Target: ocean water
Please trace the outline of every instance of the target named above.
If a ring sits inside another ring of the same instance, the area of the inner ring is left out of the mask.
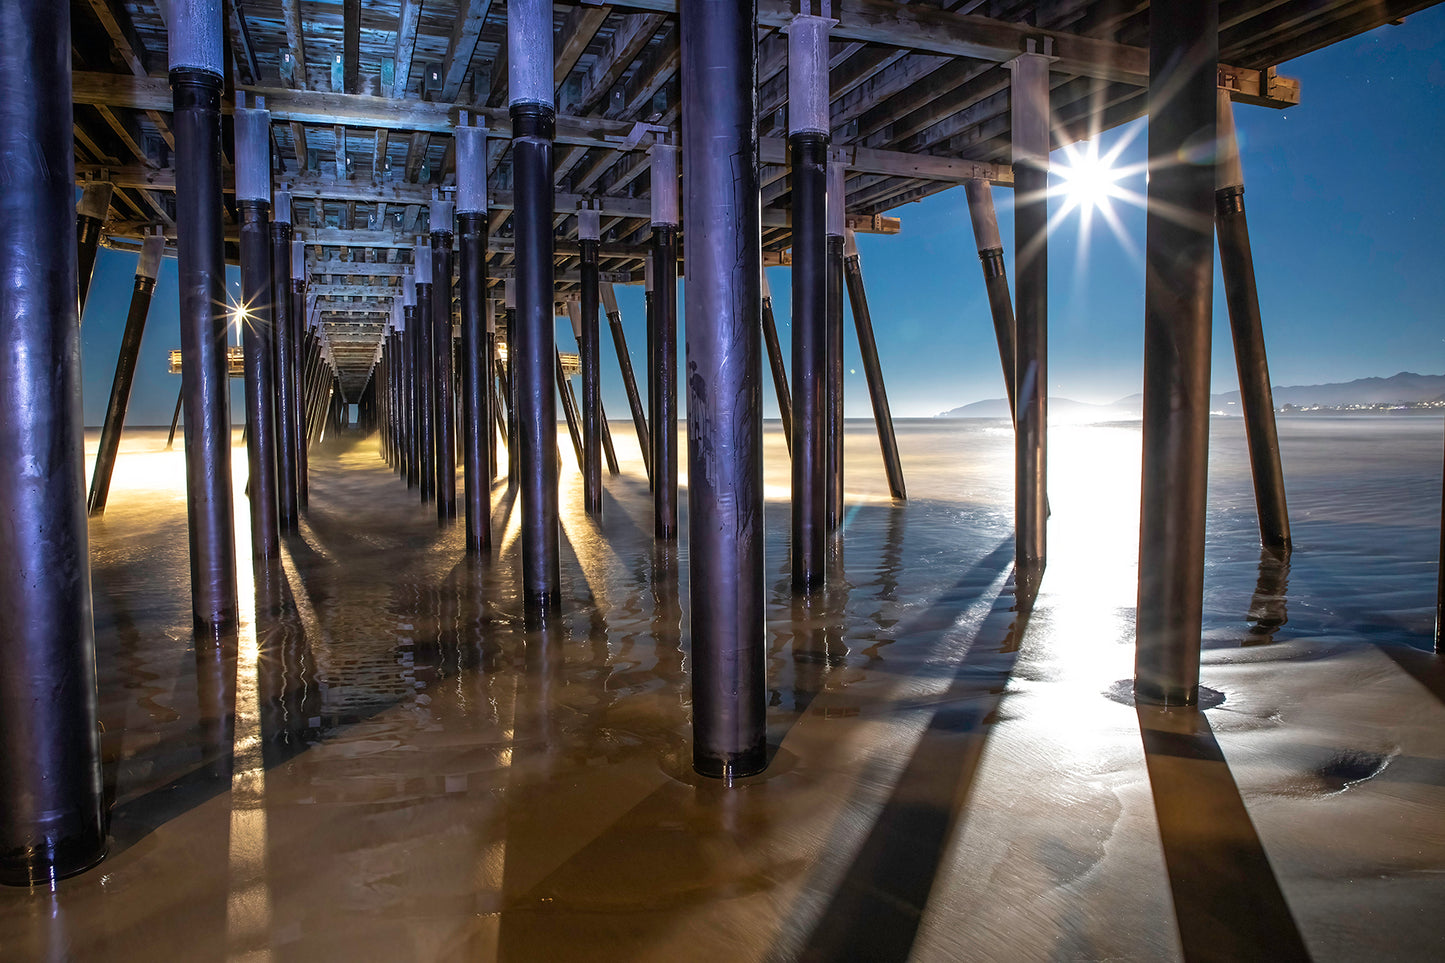
[[[730,791],[691,774],[687,544],[652,540],[652,508],[631,423],[612,423],[623,473],[607,480],[602,519],[581,512],[581,482],[563,431],[563,619],[546,631],[528,631],[519,616],[517,518],[504,480],[492,485],[494,557],[468,562],[459,541],[379,458],[374,438],[332,438],[312,455],[311,508],[278,573],[254,573],[238,494],[241,632],[219,646],[191,635],[182,454],[149,429],[127,434],[106,514],[89,529],[112,855],[98,868],[47,893],[0,892],[0,958],[148,958],[184,945],[188,958],[325,959],[1172,959],[1241,941],[1305,948],[1318,959],[1430,958],[1442,945],[1435,919],[1445,891],[1445,690],[1431,648],[1439,542],[1442,424],[1426,417],[1295,417],[1279,421],[1295,551],[1287,565],[1260,554],[1241,422],[1212,422],[1203,646],[1208,712],[1156,718],[1127,705],[1138,572],[1139,423],[1055,426],[1050,435],[1049,566],[1032,610],[1018,608],[1012,587],[1012,428],[999,420],[902,420],[897,424],[909,501],[889,499],[871,421],[847,423],[847,518],[830,551],[831,589],[811,606],[791,598],[787,552],[789,459],[775,423],[765,439],[770,769]],[[1157,740],[1188,738],[1206,764],[1179,769]],[[244,448],[233,462],[237,493],[245,483]]]

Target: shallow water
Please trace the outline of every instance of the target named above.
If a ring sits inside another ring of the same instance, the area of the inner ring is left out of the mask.
[[[217,959],[1056,959],[1431,958],[1445,952],[1437,908],[1445,903],[1445,676],[1429,649],[1433,627],[1442,431],[1436,418],[1306,418],[1279,422],[1296,551],[1287,568],[1260,556],[1241,423],[1216,419],[1211,447],[1203,675],[1208,711],[1157,713],[1128,706],[1138,532],[1139,424],[1057,426],[1051,433],[1049,566],[1032,612],[1017,611],[1012,580],[1012,431],[1004,421],[904,421],[898,426],[910,501],[889,500],[871,423],[848,423],[847,523],[833,550],[834,585],[820,605],[795,606],[788,590],[788,461],[780,433],[768,432],[766,454],[770,769],[730,791],[690,774],[687,540],[661,548],[651,540],[651,505],[630,423],[612,423],[623,475],[609,479],[600,523],[581,512],[581,480],[564,440],[563,620],[544,634],[522,629],[517,588],[517,520],[504,482],[493,486],[495,559],[464,561],[460,525],[445,531],[377,456],[374,442],[347,437],[312,456],[311,509],[278,574],[258,578],[241,565],[244,626],[233,646],[196,645],[190,630],[182,453],[164,451],[164,432],[137,431],[125,439],[106,516],[90,525],[112,854],[100,867],[49,892],[0,891],[0,958]]]

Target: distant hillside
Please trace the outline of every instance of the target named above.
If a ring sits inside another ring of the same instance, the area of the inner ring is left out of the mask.
[[[1098,421],[1138,417],[1138,405],[1131,411],[1126,406],[1114,405],[1096,405],[1059,397],[1050,397],[1048,401],[1050,418],[1068,421]],[[998,398],[973,403],[940,413],[937,417],[954,418],[1010,418],[1010,412],[1007,399]]]
[[[1433,402],[1445,403],[1445,375],[1423,375],[1410,372],[1401,372],[1388,378],[1370,377],[1343,383],[1296,386],[1274,386],[1272,390],[1275,408],[1291,405],[1298,407],[1344,407],[1354,405]],[[1107,405],[1093,405],[1062,398],[1049,398],[1050,415],[1079,420],[1103,420],[1139,417],[1143,394],[1134,394]],[[1007,401],[1003,399],[989,399],[942,412],[939,417],[1005,418],[1009,416]],[[1240,412],[1240,392],[1233,391],[1210,396],[1211,410],[1232,413]]]
[[[1422,375],[1409,372],[1402,372],[1387,378],[1370,377],[1342,383],[1302,386],[1277,386],[1272,389],[1275,407],[1291,404],[1302,407],[1317,405],[1331,407],[1361,404],[1380,404],[1433,401],[1445,397],[1445,375]],[[1227,403],[1239,404],[1239,391],[1232,391],[1219,396]]]

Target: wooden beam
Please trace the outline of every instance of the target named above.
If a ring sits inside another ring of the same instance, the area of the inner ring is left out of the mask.
[[[664,87],[678,72],[680,65],[680,52],[676,28],[668,31],[658,43],[645,55],[624,87],[620,106],[615,109],[609,104],[594,104],[592,110],[601,105],[605,115],[611,117],[634,117],[640,115],[658,91]],[[605,97],[608,91],[601,90],[598,97]]]
[[[336,179],[343,182],[347,180],[347,161],[348,157],[347,136],[347,127],[337,124],[333,129],[335,158]]]
[[[989,17],[955,13],[924,4],[903,4],[886,0],[835,0],[834,7],[839,23],[829,32],[832,39],[866,42],[1003,64],[1032,48],[1055,58],[1051,71],[1130,83],[1140,87],[1148,85],[1148,49]],[[757,24],[778,29],[786,26],[796,14],[792,0],[757,0]],[[621,0],[614,5],[642,10],[676,12],[676,0]],[[1411,0],[1420,6],[1425,0]],[[1272,106],[1293,106],[1283,102]]]
[[[303,90],[309,88],[309,82],[305,44],[304,27],[300,9],[300,0],[281,0],[283,17],[288,44],[296,61],[297,72],[293,82],[297,88]]]
[[[358,298],[387,298],[402,295],[402,288],[398,285],[329,284],[310,284],[307,289],[307,293],[320,299],[351,297]]]
[[[394,73],[392,89],[388,92],[392,98],[400,99],[406,96],[414,53],[417,32],[422,9],[422,0],[402,0],[398,18],[397,36],[393,52]]]
[[[590,113],[605,96],[666,20],[662,14],[631,14],[620,17],[613,34],[589,70],[575,105],[562,105],[564,109],[582,114]]]
[[[226,0],[225,6],[230,27],[233,57],[237,66],[239,79],[245,83],[254,84],[260,82],[260,68],[250,36],[249,29],[241,0]]]
[[[113,50],[121,59],[134,76],[145,76],[149,74],[148,63],[149,57],[142,40],[136,32],[133,24],[123,5],[113,3],[109,0],[87,0],[90,7],[110,38]]]
[[[361,0],[343,0],[343,89],[350,94],[360,94],[360,46]]]
[[[112,130],[124,145],[141,164],[153,167],[153,161],[147,154],[140,142],[140,130],[126,118],[117,115],[112,109],[102,105],[96,105],[96,109],[102,119]]]
[[[459,8],[443,65],[440,100],[449,104],[456,101],[490,8],[491,0],[466,0]]]
[[[562,85],[612,10],[609,4],[577,4],[569,13],[559,34],[554,41],[554,84],[559,95]]]
[[[381,183],[384,176],[388,151],[388,138],[389,132],[383,128],[379,128],[375,131],[372,164],[372,177],[374,182]]]

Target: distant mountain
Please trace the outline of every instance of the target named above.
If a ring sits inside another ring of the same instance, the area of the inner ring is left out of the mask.
[[[1277,386],[1273,388],[1273,397],[1276,408],[1291,404],[1302,407],[1315,405],[1333,407],[1362,404],[1382,404],[1433,401],[1445,397],[1445,375],[1422,375],[1409,372],[1401,372],[1388,378],[1370,377],[1343,383],[1302,386]],[[1237,406],[1240,392],[1234,391],[1221,396],[1226,403],[1232,402]]]
[[[1291,405],[1298,407],[1338,407],[1428,402],[1445,403],[1445,375],[1423,375],[1410,372],[1401,372],[1388,378],[1370,377],[1342,383],[1295,386],[1273,386],[1272,391],[1275,408]],[[1133,394],[1108,405],[1093,405],[1062,398],[1049,398],[1050,414],[1068,420],[1107,420],[1139,417],[1142,405],[1142,394]],[[938,417],[1006,418],[1010,413],[1006,399],[989,399],[942,412]],[[1240,391],[1211,395],[1210,406],[1212,411],[1236,414],[1240,412]]]
[[[1445,375],[1422,375],[1409,372],[1401,372],[1388,378],[1370,377],[1342,383],[1294,386],[1272,386],[1272,396],[1276,408],[1292,405],[1299,407],[1343,407],[1347,406],[1440,401],[1445,398]],[[1240,391],[1211,395],[1211,410],[1237,414],[1240,409]],[[1136,394],[1119,401],[1118,405],[1140,407],[1143,395]]]
[[[1048,401],[1050,420],[1079,421],[1100,421],[1138,417],[1138,405],[1131,410],[1127,406],[1090,404],[1059,397],[1050,397]],[[998,398],[972,403],[940,413],[937,417],[952,418],[1009,418],[1011,414],[1007,399]]]

